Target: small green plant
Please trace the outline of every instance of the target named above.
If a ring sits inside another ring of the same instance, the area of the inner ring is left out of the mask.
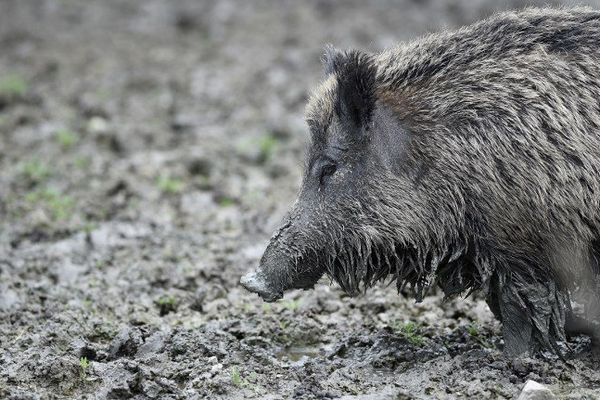
[[[76,158],[75,157],[74,163],[75,167],[79,169],[85,169],[89,167],[91,163],[91,159],[89,157],[81,156]]]
[[[242,379],[239,370],[236,366],[235,366],[231,368],[231,379],[232,383],[236,386],[241,386],[242,384]]]
[[[83,356],[85,357],[80,357],[79,361],[80,371],[80,376],[83,381],[85,379],[87,375],[87,371],[89,367],[90,363],[87,358],[87,357]]]
[[[291,311],[296,311],[299,307],[301,303],[301,300],[299,299],[295,300],[293,299],[289,299],[291,300],[286,300],[282,302],[283,307],[288,310]]]
[[[50,212],[52,217],[55,221],[66,220],[70,217],[75,204],[72,198],[63,194],[56,190],[51,188],[45,188],[28,193],[24,199],[29,203],[35,205],[40,205],[46,208]]]
[[[63,128],[56,131],[55,136],[57,143],[63,147],[63,148],[68,149],[72,147],[78,140],[77,134],[67,129]]]
[[[424,338],[419,334],[417,325],[413,322],[402,323],[398,322],[393,325],[393,329],[400,334],[409,341],[412,345],[418,346],[422,346],[424,343]]]
[[[272,133],[266,133],[258,137],[245,137],[236,144],[236,149],[239,154],[246,157],[259,164],[263,164],[271,158],[278,145],[278,140]]]
[[[271,311],[271,305],[268,303],[262,303],[261,307],[263,312],[263,313],[267,313]]]
[[[265,134],[258,139],[259,153],[259,161],[264,162],[268,160],[272,155],[276,149],[278,144],[277,138],[271,134]]]
[[[172,305],[176,304],[176,299],[174,296],[168,295],[164,295],[159,298],[157,302],[160,305]]]
[[[83,224],[82,228],[83,232],[87,235],[91,234],[91,232],[98,228],[98,224],[92,221],[87,221]]]
[[[160,190],[165,193],[174,194],[179,193],[184,189],[184,184],[182,180],[165,175],[161,175],[157,181],[157,185]]]
[[[289,326],[289,322],[285,320],[281,320],[280,322],[279,320],[279,326],[282,331],[286,330]]]
[[[235,204],[235,200],[229,197],[225,196],[221,196],[218,200],[218,205],[221,207],[227,207],[231,206]]]
[[[491,346],[480,334],[478,325],[474,322],[472,322],[466,326],[467,334],[468,332],[469,336],[480,344],[485,347],[491,347]]]
[[[20,75],[16,74],[13,74],[0,78],[0,97],[20,97],[26,94],[28,87],[26,82]]]
[[[248,381],[251,382],[256,382],[258,378],[258,374],[254,371],[253,371],[249,374],[248,379]]]
[[[22,173],[24,177],[28,180],[33,183],[38,183],[46,179],[50,174],[50,170],[48,166],[41,162],[37,160],[31,160],[22,164]]]
[[[177,307],[177,300],[175,296],[169,295],[160,296],[156,302],[157,306],[158,304],[160,316],[163,316],[171,312],[176,311]]]
[[[89,310],[92,309],[92,308],[94,304],[92,300],[90,299],[84,299],[83,302],[82,301],[84,307]]]
[[[468,334],[472,337],[477,337],[479,336],[479,332],[477,324],[473,322],[472,322],[468,325],[467,326],[467,330]]]
[[[202,175],[198,175],[195,179],[195,185],[200,189],[207,190],[212,188],[212,184],[209,177],[207,176]]]
[[[237,366],[233,366],[231,369],[231,381],[234,386],[240,387],[244,387],[249,385],[249,381],[241,376],[240,372]]]

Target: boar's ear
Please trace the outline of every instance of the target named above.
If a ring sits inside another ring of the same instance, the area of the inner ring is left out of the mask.
[[[321,58],[321,61],[323,65],[325,74],[328,75],[334,73],[338,69],[341,62],[344,57],[344,53],[336,48],[331,44],[327,44],[324,49],[324,53]]]
[[[340,55],[334,64],[337,81],[337,100],[335,104],[335,111],[341,120],[350,122],[356,127],[366,126],[370,120],[375,106],[376,96],[375,92],[376,88],[376,82],[377,66],[371,55],[358,51],[350,51]]]

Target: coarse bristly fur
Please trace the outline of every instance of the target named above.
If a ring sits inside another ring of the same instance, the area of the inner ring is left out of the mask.
[[[433,34],[378,54],[328,48],[324,58],[326,79],[312,94],[305,114],[312,133],[302,189],[282,228],[274,235],[258,270],[273,293],[296,287],[310,288],[325,271],[351,295],[389,277],[396,280],[399,290],[408,285],[419,301],[431,285],[438,284],[448,296],[483,290],[493,313],[502,321],[506,352],[513,355],[540,348],[557,349],[556,343],[565,340],[565,325],[576,318],[570,308],[573,293],[586,293],[587,318],[598,317],[600,230],[600,12],[585,8],[566,9],[532,9],[503,13],[456,31]]]

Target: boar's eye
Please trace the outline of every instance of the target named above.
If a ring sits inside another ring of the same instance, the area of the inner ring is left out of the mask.
[[[335,173],[337,168],[336,165],[332,164],[326,164],[321,167],[320,176],[320,184],[322,185],[326,184],[327,180],[331,176]]]

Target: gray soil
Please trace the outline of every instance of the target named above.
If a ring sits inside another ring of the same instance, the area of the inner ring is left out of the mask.
[[[322,76],[319,58],[324,44],[378,50],[431,31],[463,25],[503,8],[522,7],[526,3],[477,0],[427,1],[290,1],[153,1],[0,0],[0,398],[23,399],[96,398],[224,399],[337,398],[514,398],[529,378],[549,386],[560,398],[600,398],[600,362],[591,356],[588,338],[572,338],[564,362],[551,354],[513,360],[502,358],[500,328],[480,298],[444,300],[435,292],[419,304],[382,285],[357,298],[350,298],[325,279],[311,292],[293,291],[276,304],[266,304],[237,285],[240,275],[256,265],[270,235],[292,201],[298,187],[307,135],[302,113],[308,91]]]

